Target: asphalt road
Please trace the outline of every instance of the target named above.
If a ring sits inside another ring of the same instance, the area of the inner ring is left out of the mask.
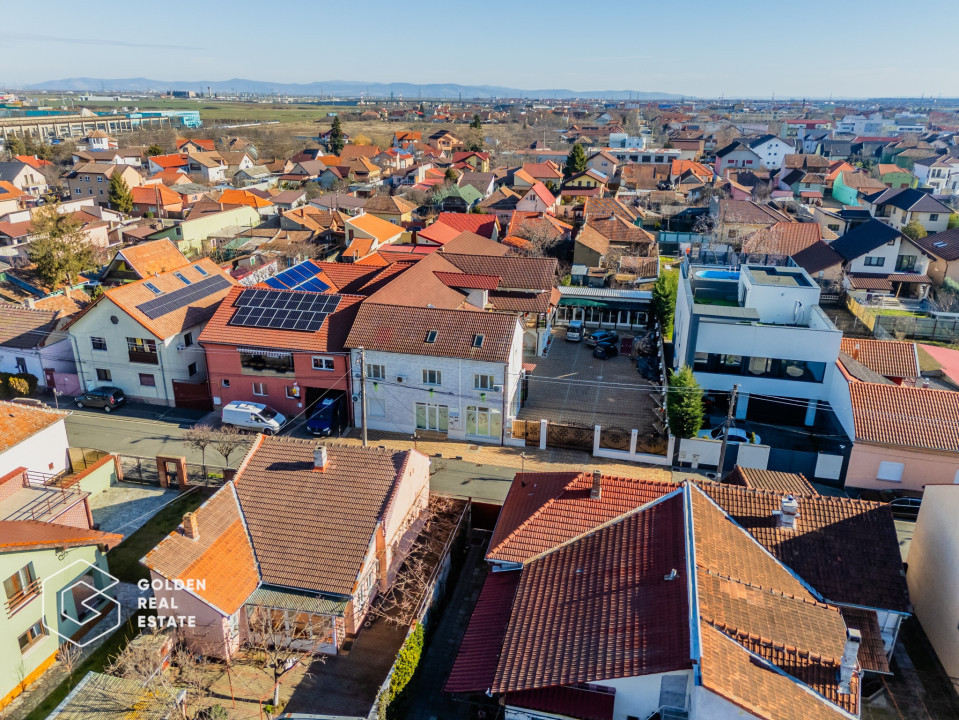
[[[200,412],[130,403],[109,415],[98,409],[65,407],[73,412],[66,420],[67,435],[71,446],[93,448],[117,453],[151,458],[161,454],[187,457],[188,462],[199,463],[203,460],[199,452],[186,446],[181,440],[185,431],[204,416]],[[432,491],[459,497],[468,497],[489,502],[502,503],[517,469],[506,467],[478,465],[472,462],[434,458],[434,473],[431,479]],[[213,467],[223,465],[223,458],[211,447],[206,450],[206,462]],[[295,427],[288,431],[292,436],[307,437],[300,428]],[[239,450],[232,455],[233,465],[243,455]]]

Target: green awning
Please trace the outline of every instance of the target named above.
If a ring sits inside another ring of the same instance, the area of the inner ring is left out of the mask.
[[[332,596],[312,595],[273,588],[265,586],[260,586],[251,595],[244,604],[249,605],[329,616],[342,616],[349,601]]]

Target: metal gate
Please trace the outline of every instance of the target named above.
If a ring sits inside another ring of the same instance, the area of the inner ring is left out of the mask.
[[[546,443],[547,447],[582,450],[592,452],[593,448],[594,428],[584,426],[557,424],[550,421],[547,425],[547,434]],[[526,443],[529,444],[529,438]]]
[[[540,422],[538,421],[516,419],[513,422],[513,438],[525,438],[525,445],[528,447],[538,447],[540,440]]]
[[[124,481],[143,484],[159,486],[160,482],[156,458],[150,458],[126,455],[118,455],[120,462]]]
[[[639,434],[637,440],[637,445],[636,449],[637,453],[641,453],[666,456],[668,449],[668,440],[667,436],[655,430]]]
[[[175,406],[179,408],[186,408],[207,411],[211,411],[213,407],[210,395],[208,383],[190,383],[174,380],[172,382]]]
[[[628,429],[614,426],[609,427],[603,426],[600,435],[600,448],[629,452],[630,444],[632,432]]]

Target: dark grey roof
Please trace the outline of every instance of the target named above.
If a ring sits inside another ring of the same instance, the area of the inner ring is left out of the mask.
[[[873,218],[866,222],[856,226],[831,244],[831,248],[847,261],[857,258],[900,237],[900,231]]]
[[[875,205],[890,205],[904,211],[936,213],[950,213],[950,209],[940,202],[936,200],[929,194],[913,188],[905,188],[901,189],[888,189],[863,197],[868,203]]]
[[[16,161],[11,162],[0,162],[0,180],[13,181],[19,173],[23,171],[24,168],[29,168],[29,166],[22,162]]]
[[[953,261],[959,259],[959,228],[956,228],[933,234],[917,240],[912,240],[913,243],[922,249],[937,257],[947,261]]]
[[[856,360],[846,353],[840,352],[839,358],[848,373],[858,380],[865,382],[890,385],[894,383]]]
[[[776,139],[780,139],[780,141],[786,143],[777,136],[773,134],[765,134],[763,135],[749,140],[747,144],[750,148],[754,148],[766,143],[772,140]]]
[[[723,157],[739,149],[744,149],[753,152],[752,149],[740,141],[736,140],[716,152],[716,157]]]
[[[809,273],[813,274],[842,263],[843,258],[828,244],[820,240],[792,256],[793,261]]]

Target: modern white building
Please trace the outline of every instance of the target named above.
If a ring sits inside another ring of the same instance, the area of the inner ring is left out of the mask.
[[[209,405],[205,353],[196,340],[221,301],[236,282],[210,259],[206,258],[183,267],[110,289],[78,315],[65,328],[70,336],[81,386],[86,389],[102,386],[119,387],[129,398],[169,406],[203,407]]]
[[[450,438],[496,443],[505,443],[521,404],[519,389],[522,372],[523,327],[515,315],[491,312],[431,308],[397,307],[363,303],[345,344],[352,350],[354,418],[363,417],[362,381],[360,377],[361,357],[365,357],[367,425],[371,429],[412,434],[417,431],[433,431]]]
[[[814,425],[818,408],[828,404],[835,385],[842,380],[836,365],[842,334],[819,307],[820,286],[801,268],[745,265],[736,270],[713,266],[693,265],[682,263],[674,323],[674,367],[692,366],[699,383],[708,392],[728,393],[737,384],[740,388],[736,411],[737,419],[748,419],[755,403],[763,404],[766,414],[786,420],[790,417],[802,425]],[[844,412],[838,418],[848,434],[852,427],[852,417]]]

